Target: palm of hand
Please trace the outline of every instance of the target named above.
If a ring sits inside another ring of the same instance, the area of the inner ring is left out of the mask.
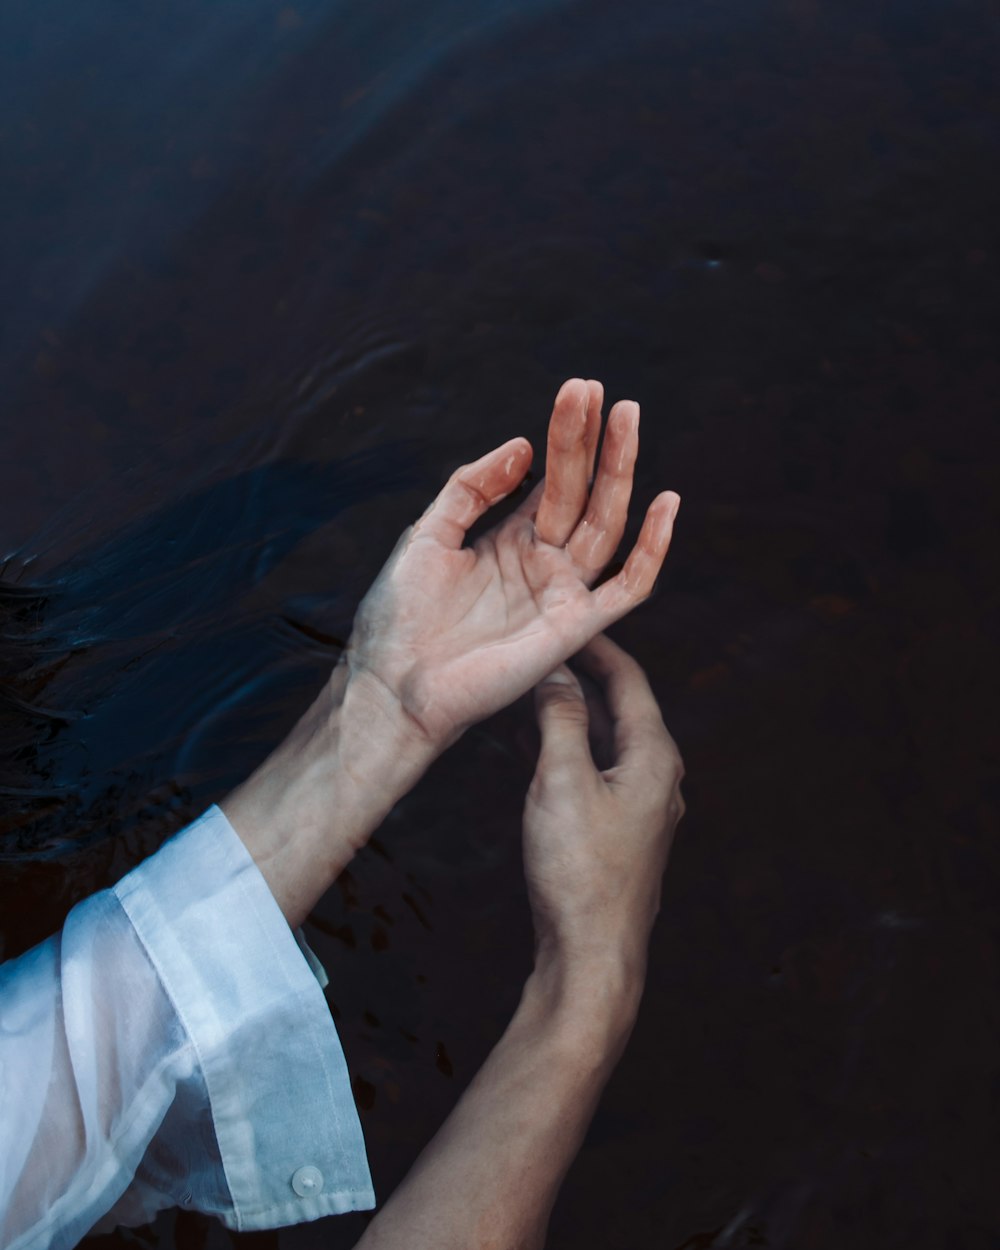
[[[666,552],[679,499],[666,491],[650,507],[637,542],[621,572],[594,592],[589,589],[614,553],[624,532],[637,444],[638,413],[627,403],[618,404],[609,418],[600,469],[591,491],[589,484],[600,430],[603,392],[598,383],[568,382],[561,388],[549,428],[547,476],[511,516],[468,548],[462,545],[469,526],[522,482],[532,459],[530,443],[517,438],[455,473],[423,516],[405,531],[359,608],[346,657],[350,672],[374,677],[425,737],[441,750],[471,725],[510,703],[649,594]]]
[[[456,550],[443,546],[434,535],[410,528],[362,603],[352,637],[353,663],[375,674],[397,696],[404,710],[432,741],[447,741],[526,692],[590,637],[590,596],[584,577],[567,550],[540,541],[530,518],[518,511],[472,547]]]

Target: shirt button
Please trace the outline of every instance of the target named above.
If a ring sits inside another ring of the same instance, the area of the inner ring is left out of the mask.
[[[291,1179],[291,1185],[297,1196],[304,1198],[319,1194],[322,1190],[324,1178],[320,1170],[313,1166],[304,1166],[295,1171]]]

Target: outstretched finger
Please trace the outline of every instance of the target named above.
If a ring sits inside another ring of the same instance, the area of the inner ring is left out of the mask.
[[[589,389],[583,380],[571,379],[563,384],[556,398],[548,432],[544,491],[535,519],[536,532],[542,541],[561,548],[573,532],[582,515],[587,502],[588,486],[588,423]]]
[[[592,584],[617,550],[625,530],[638,448],[639,406],[632,401],[621,401],[614,406],[608,420],[599,469],[585,514],[566,546],[588,585]]]
[[[470,464],[456,470],[414,527],[414,534],[432,537],[449,549],[458,550],[462,547],[467,531],[487,510],[509,494],[523,481],[534,455],[527,439],[518,436]]]
[[[588,477],[588,484],[593,480],[598,444],[600,439],[604,393],[603,385],[599,381],[591,379],[587,381],[588,394],[587,405],[586,430],[584,442]],[[547,487],[547,478],[543,476],[517,508],[514,515],[529,518],[534,524]]]
[[[585,443],[587,462],[588,483],[593,482],[598,447],[602,424],[602,413],[604,398],[604,388],[600,380],[588,379],[586,384],[588,389],[587,416]]]
[[[666,491],[657,496],[649,507],[637,540],[621,571],[594,591],[592,598],[599,629],[603,629],[625,615],[650,595],[670,545],[676,516],[681,498],[674,492]]]

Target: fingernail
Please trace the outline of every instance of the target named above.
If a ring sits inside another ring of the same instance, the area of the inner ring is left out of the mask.
[[[544,682],[555,684],[571,685],[575,684],[573,678],[560,669],[556,669],[545,678]]]
[[[623,400],[618,406],[618,411],[617,420],[623,425],[626,432],[630,432],[634,430],[638,424],[639,412],[637,404],[633,401]]]

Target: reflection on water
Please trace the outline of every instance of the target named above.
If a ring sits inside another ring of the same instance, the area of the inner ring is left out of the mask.
[[[655,598],[614,632],[647,668],[686,760],[688,812],[669,872],[642,1018],[554,1215],[553,1247],[987,1247],[1000,1222],[983,1170],[995,1155],[988,1090],[995,1084],[997,742],[988,681],[998,624],[987,447],[1000,383],[994,340],[1000,208],[997,25],[981,6],[782,0],[769,4],[425,3],[236,2],[73,6],[12,0],[0,12],[0,148],[3,158],[0,361],[4,407],[0,461],[0,742],[9,749],[0,774],[0,934],[8,954],[52,930],[74,898],[115,878],[241,777],[295,719],[337,657],[358,601],[396,539],[456,465],[517,433],[531,437],[540,473],[548,408],[565,376],[592,376],[644,406],[635,517],[663,487],[685,497],[675,546]],[[520,803],[533,765],[525,701],[469,733],[408,797],[317,910],[310,935],[326,965],[380,1195],[400,1177],[505,1026],[531,956],[518,846]],[[353,1244],[362,1216],[267,1235],[285,1249]],[[142,1236],[152,1245],[226,1245],[241,1239],[183,1215]]]

